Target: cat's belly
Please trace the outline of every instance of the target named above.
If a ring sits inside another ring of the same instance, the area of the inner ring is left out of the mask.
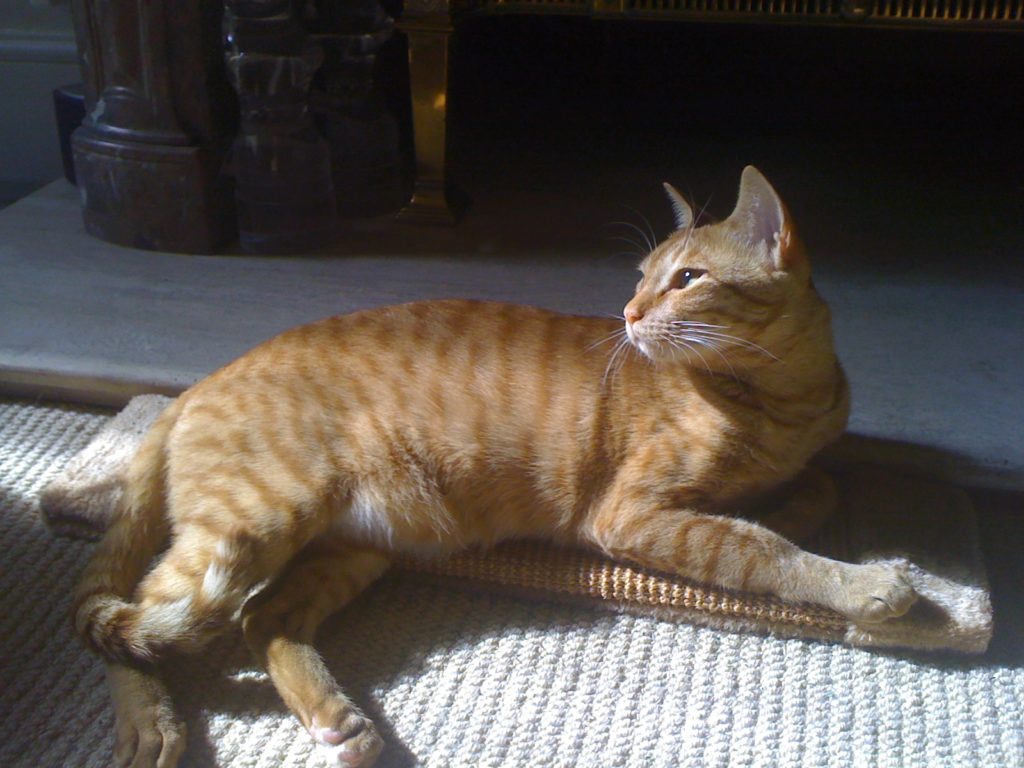
[[[501,541],[516,538],[571,540],[579,499],[540,484],[529,473],[506,469],[459,478],[436,484],[425,484],[422,478],[397,478],[384,482],[369,480],[361,482],[340,507],[330,529],[356,544],[421,556],[437,556],[474,546],[488,547]]]

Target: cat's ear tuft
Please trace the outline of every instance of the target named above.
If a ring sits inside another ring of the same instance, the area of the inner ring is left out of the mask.
[[[675,223],[677,230],[685,230],[692,226],[693,222],[693,213],[691,207],[683,195],[670,184],[667,182],[663,182],[663,186],[667,194],[674,213]]]
[[[746,166],[742,173],[738,200],[730,218],[739,234],[756,247],[764,246],[776,269],[782,270],[790,268],[798,257],[792,242],[792,233],[787,211],[777,193],[764,176],[753,166]]]

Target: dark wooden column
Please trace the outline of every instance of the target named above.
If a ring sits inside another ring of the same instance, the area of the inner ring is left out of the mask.
[[[184,252],[212,252],[235,237],[235,225],[230,182],[222,167],[238,110],[225,76],[220,42],[223,7],[220,0],[178,0],[172,4],[154,0],[73,0],[75,27],[86,97],[86,118],[73,137],[73,152],[86,229],[93,235],[111,242],[148,249]]]

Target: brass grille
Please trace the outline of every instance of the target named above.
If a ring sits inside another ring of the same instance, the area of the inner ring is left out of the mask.
[[[626,10],[641,13],[655,13],[662,12],[696,14],[727,14],[784,16],[788,15],[811,16],[838,16],[840,8],[840,0],[626,0]]]
[[[877,0],[871,18],[899,20],[926,20],[958,22],[1024,22],[1024,3],[1019,0]]]
[[[464,10],[473,12],[523,14],[559,13],[572,14],[587,14],[591,12],[594,0],[461,0],[452,0],[452,8],[458,11]]]
[[[968,29],[996,29],[1024,31],[1024,0],[460,0],[452,0],[452,9],[457,14],[540,14],[589,15],[603,17],[627,17],[647,19],[696,19],[730,21],[804,21],[810,23],[854,24],[905,26],[923,25]]]

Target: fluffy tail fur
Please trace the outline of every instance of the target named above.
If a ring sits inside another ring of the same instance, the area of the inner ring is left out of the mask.
[[[75,594],[72,608],[75,627],[87,644],[102,656],[124,660],[131,658],[146,659],[152,655],[150,649],[132,641],[131,634],[124,631],[138,607],[127,601],[154,558],[163,548],[170,533],[165,507],[166,440],[181,411],[183,398],[178,398],[158,418],[145,436],[123,479],[123,493],[111,524],[86,567]]]

